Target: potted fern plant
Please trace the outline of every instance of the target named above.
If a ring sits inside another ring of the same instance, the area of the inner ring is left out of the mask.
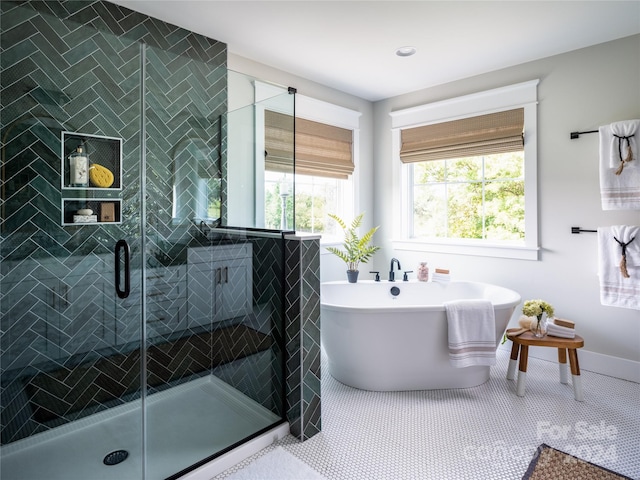
[[[349,283],[356,283],[359,271],[358,269],[360,262],[366,263],[380,247],[372,245],[370,243],[374,234],[379,227],[372,228],[361,237],[358,236],[357,229],[361,226],[364,213],[361,213],[353,219],[350,225],[338,216],[334,214],[328,214],[328,216],[337,222],[344,232],[344,240],[342,249],[334,247],[327,247],[328,251],[334,254],[344,261],[347,265],[347,275]]]

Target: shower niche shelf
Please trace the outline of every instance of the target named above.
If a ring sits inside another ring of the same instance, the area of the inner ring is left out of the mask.
[[[61,139],[61,181],[63,190],[118,190],[122,190],[122,139],[119,138],[63,131]],[[90,180],[89,169],[93,164],[106,169],[113,174],[113,183],[107,187],[102,187],[95,184]],[[71,157],[76,157],[81,156],[77,173],[75,162]],[[78,148],[82,148],[82,153],[78,154]],[[82,183],[76,183],[80,179]]]
[[[91,198],[87,199],[79,198],[62,198],[62,225],[68,226],[120,224],[122,219],[121,200],[112,198]],[[91,215],[83,215],[78,211],[87,209],[92,210]]]

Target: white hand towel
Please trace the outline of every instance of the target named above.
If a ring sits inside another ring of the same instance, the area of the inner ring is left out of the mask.
[[[640,142],[640,127],[636,131],[634,136],[630,141],[637,146],[633,161],[625,164],[623,171],[619,175],[615,174],[620,165],[618,149],[618,139],[614,136],[610,125],[599,127],[599,139],[600,143],[599,150],[600,159],[599,164],[601,199],[602,210],[613,210],[617,209],[626,210],[640,209],[640,161],[637,157],[638,149]],[[623,144],[623,156],[625,149]],[[611,158],[615,152],[615,158]]]
[[[489,300],[478,299],[476,300],[460,300],[445,302],[448,324],[449,359],[452,366],[460,368],[477,365],[495,365],[496,340],[495,321],[493,306]]]
[[[610,168],[618,169],[622,159],[626,158],[628,154],[628,149],[630,148],[633,161],[638,160],[638,152],[636,136],[638,132],[640,124],[640,120],[627,120],[610,124],[611,135],[609,156],[610,160],[609,164]],[[633,166],[637,166],[639,162],[634,163],[625,164],[625,168]]]
[[[561,326],[551,323],[547,323],[547,334],[551,336],[559,337],[564,338],[575,338],[575,329]]]
[[[613,226],[598,228],[598,271],[600,283],[600,299],[602,305],[635,309],[640,310],[640,226]],[[623,248],[617,241],[627,244],[625,248],[625,267],[626,275],[622,270],[621,265]]]

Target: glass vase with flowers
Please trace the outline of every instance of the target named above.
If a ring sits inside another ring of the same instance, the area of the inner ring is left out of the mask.
[[[525,301],[522,310],[524,315],[535,318],[531,324],[531,330],[535,336],[540,338],[546,335],[548,318],[549,319],[553,317],[554,309],[550,304],[540,299],[533,300],[529,300]]]

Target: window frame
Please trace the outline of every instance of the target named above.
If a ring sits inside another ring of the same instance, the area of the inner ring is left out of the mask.
[[[394,231],[401,232],[400,237],[392,239],[392,246],[398,250],[404,250],[534,260],[539,260],[537,181],[537,87],[539,79],[437,102],[391,112],[393,176],[394,176],[393,209],[401,214],[394,217]],[[401,129],[409,128],[513,109],[524,108],[525,202],[525,242],[496,242],[480,239],[414,239],[409,237],[412,218],[412,186],[409,165],[402,164],[399,157]]]

